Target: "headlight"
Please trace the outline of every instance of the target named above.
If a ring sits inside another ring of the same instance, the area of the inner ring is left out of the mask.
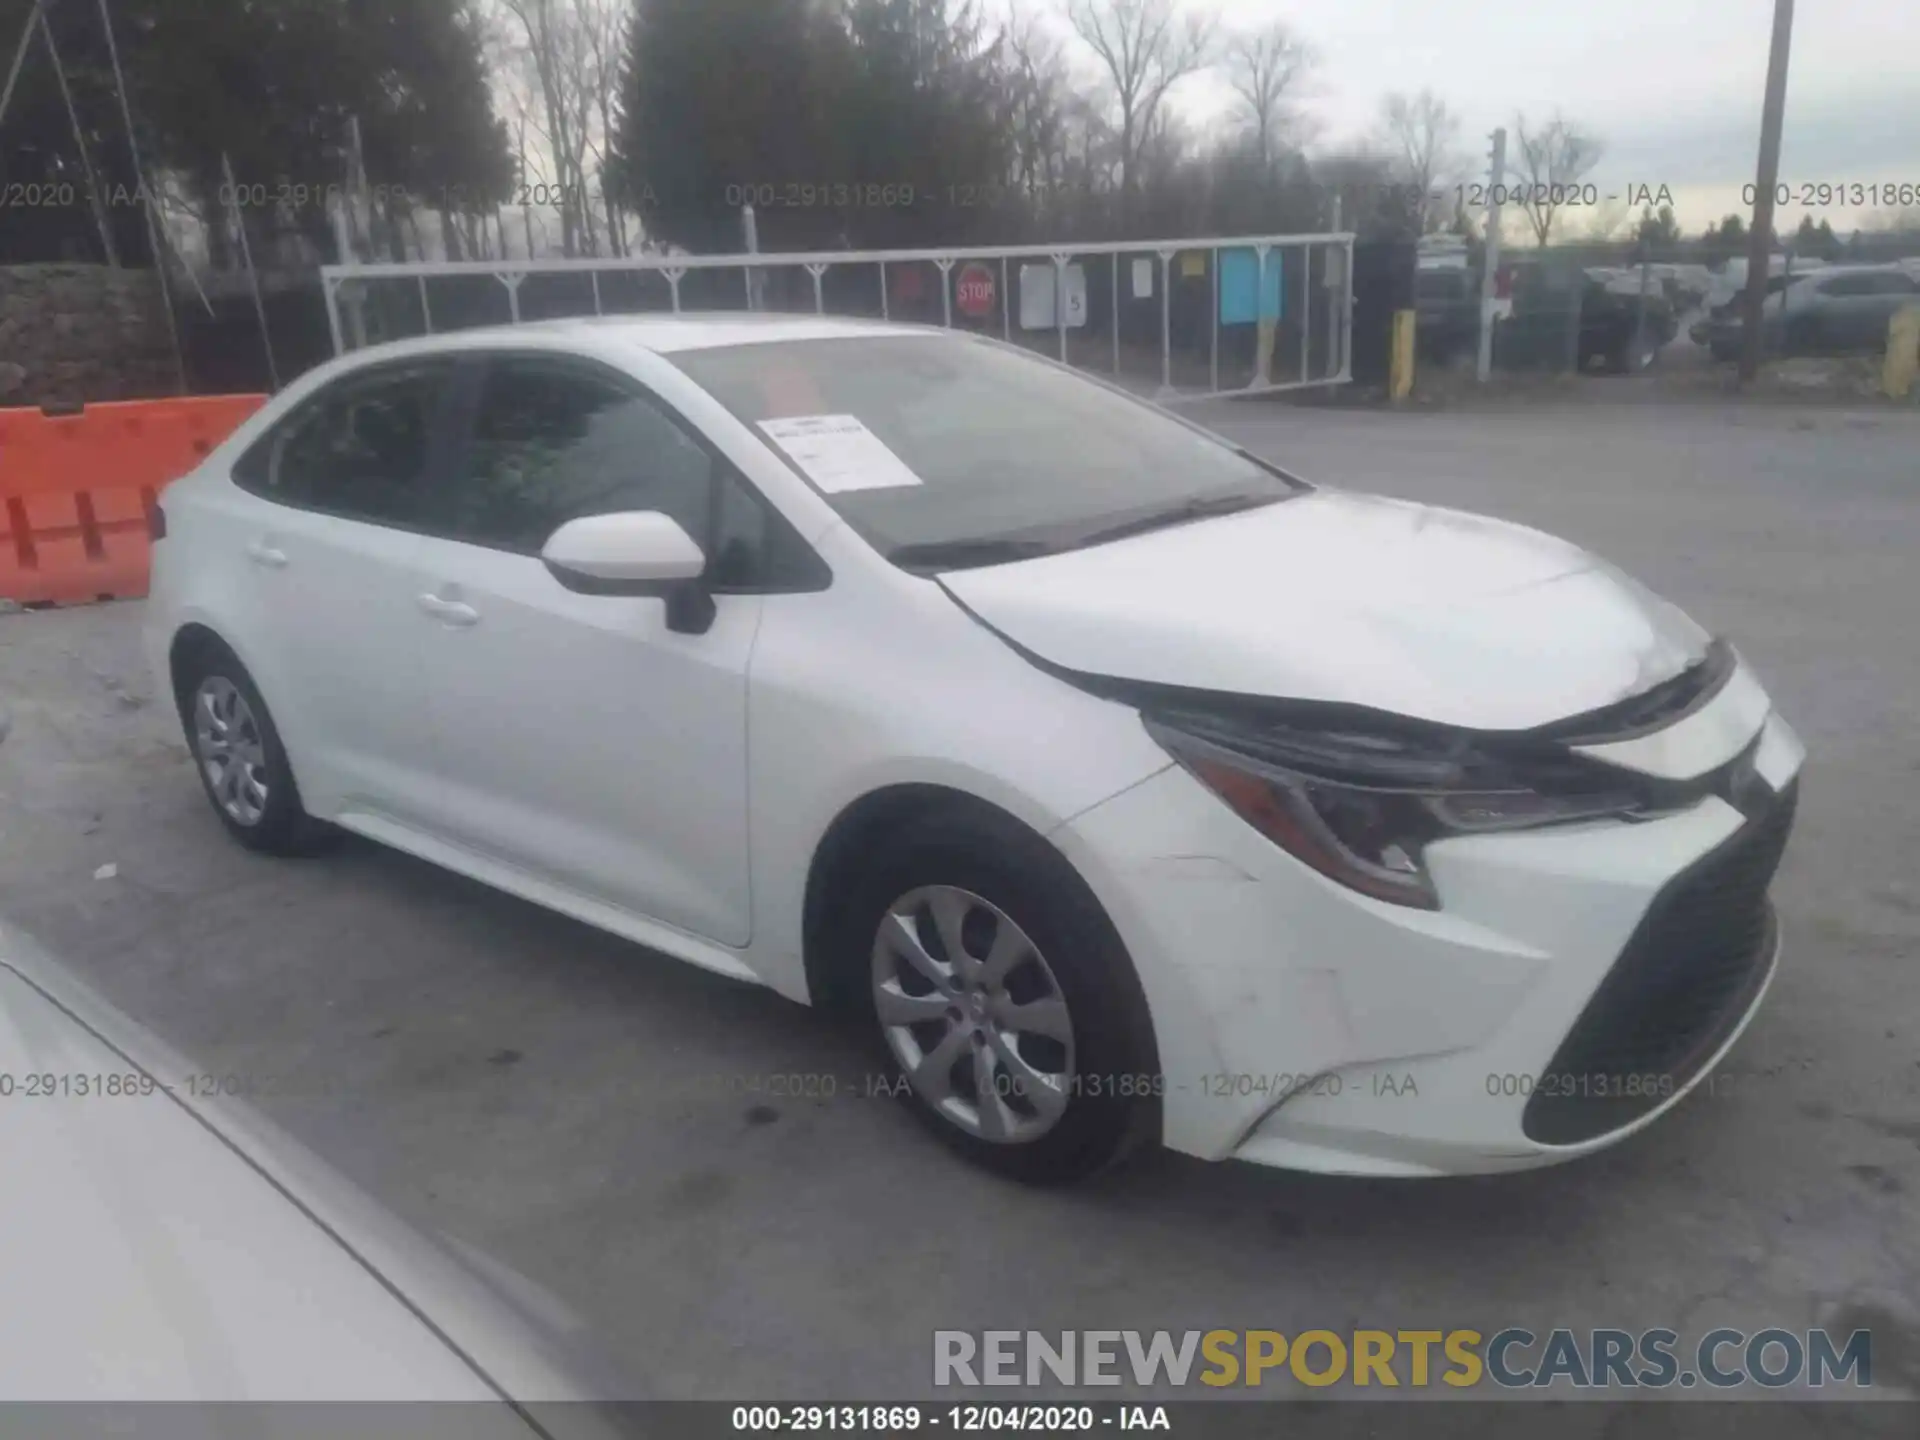
[[[1441,906],[1423,859],[1426,845],[1445,836],[1506,831],[1630,813],[1643,807],[1646,799],[1632,789],[1570,759],[1543,760],[1532,778],[1513,762],[1484,754],[1465,737],[1420,739],[1358,731],[1305,732],[1264,725],[1254,732],[1210,716],[1144,716],[1148,731],[1178,762],[1256,829],[1305,863],[1344,885],[1380,900],[1431,910]]]

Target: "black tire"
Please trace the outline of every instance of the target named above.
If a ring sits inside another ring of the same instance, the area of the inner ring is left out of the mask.
[[[305,811],[283,742],[267,707],[245,667],[223,646],[203,643],[179,670],[176,698],[187,746],[203,789],[218,819],[238,843],[257,852],[282,856],[308,855],[326,847],[339,834],[334,828],[313,818]],[[224,680],[238,691],[250,713],[264,759],[267,799],[257,819],[247,824],[230,813],[216,792],[196,734],[195,706],[200,693],[210,680]]]
[[[1650,334],[1642,339],[1637,349],[1634,336],[1630,334],[1615,342],[1604,354],[1604,368],[1607,373],[1618,375],[1634,373],[1650,365],[1657,350],[1658,340]]]
[[[1158,1138],[1160,1072],[1148,1011],[1136,973],[1117,932],[1089,888],[1062,855],[1038,836],[992,816],[957,813],[929,818],[892,833],[840,905],[826,939],[855,1016],[895,1083],[895,1091],[940,1141],[973,1163],[1032,1185],[1068,1183],[1115,1164],[1145,1141]],[[1000,1143],[970,1133],[941,1114],[913,1088],[883,1034],[873,999],[872,958],[880,925],[894,901],[924,886],[949,886],[970,892],[996,907],[1024,931],[1045,960],[1069,1012],[1075,1055],[1065,1110],[1045,1133],[1024,1142]]]

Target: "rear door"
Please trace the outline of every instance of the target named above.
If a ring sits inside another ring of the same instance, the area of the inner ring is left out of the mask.
[[[318,391],[251,447],[234,466],[233,479],[242,492],[223,526],[254,639],[253,669],[293,758],[304,799],[317,814],[370,811],[409,820],[419,816],[425,764],[432,750],[417,623],[419,520],[446,448],[454,367],[446,359],[416,359],[357,370]]]

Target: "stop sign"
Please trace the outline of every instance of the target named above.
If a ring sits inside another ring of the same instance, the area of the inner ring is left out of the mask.
[[[976,261],[963,266],[958,273],[956,281],[956,303],[961,313],[971,318],[982,318],[990,312],[995,300],[995,280],[992,270]]]

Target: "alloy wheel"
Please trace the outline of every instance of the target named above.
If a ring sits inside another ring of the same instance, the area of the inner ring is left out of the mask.
[[[196,692],[193,708],[196,753],[215,801],[228,816],[243,826],[252,826],[260,822],[269,800],[266,754],[259,723],[242,692],[227,677],[216,675],[205,678]]]
[[[1026,1143],[1047,1134],[1065,1113],[1074,1087],[1074,1033],[1064,992],[1037,946],[1013,920],[988,900],[958,887],[935,885],[913,889],[887,906],[871,951],[872,995],[883,1035],[917,1095],[946,1120],[970,1135],[995,1143]]]

